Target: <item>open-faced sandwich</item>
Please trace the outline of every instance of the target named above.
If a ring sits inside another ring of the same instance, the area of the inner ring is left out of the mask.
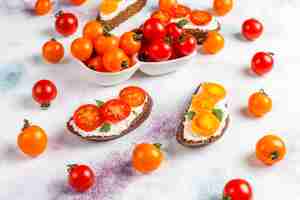
[[[189,104],[187,109],[184,114],[183,119],[177,131],[176,137],[178,142],[183,145],[189,147],[199,147],[207,145],[213,142],[222,137],[226,130],[228,126],[229,122],[229,116],[226,99],[226,91],[224,87],[218,84],[214,83],[210,83],[206,82],[201,84],[197,89],[192,97],[191,103]]]
[[[84,139],[92,141],[97,141],[101,142],[116,139],[125,135],[137,128],[147,119],[151,112],[153,103],[150,95],[141,88],[134,86],[130,86],[121,90],[118,97],[109,100],[105,102],[104,101],[96,100],[95,104],[86,104],[81,106],[76,110],[71,118],[67,123],[67,127],[70,132]]]
[[[141,11],[146,4],[148,0],[102,0],[100,4],[99,10],[98,19],[101,23],[110,29],[112,29],[118,26],[136,14]]]

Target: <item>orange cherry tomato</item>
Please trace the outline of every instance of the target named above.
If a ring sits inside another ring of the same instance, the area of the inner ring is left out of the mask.
[[[157,169],[161,164],[164,158],[164,156],[160,149],[160,145],[159,144],[155,144],[141,143],[143,144],[138,144],[135,148],[132,155],[132,166],[138,171],[142,173],[148,173],[153,171]]]
[[[213,5],[214,10],[218,15],[223,16],[227,14],[228,12],[232,10],[233,6],[233,0],[214,0]]]
[[[75,122],[76,126],[85,131],[89,132],[94,130],[101,126],[101,125],[103,122],[104,121],[100,114],[99,109],[100,108],[95,105],[91,104],[86,104],[81,106],[74,112],[73,116],[74,124]]]
[[[103,56],[103,65],[106,70],[110,72],[116,72],[120,71],[129,67],[130,63],[131,62],[129,58],[124,52],[122,49],[116,49],[105,53]]]
[[[168,12],[170,12],[173,6],[174,7],[176,4],[177,6],[177,0],[159,0],[159,6],[160,10]]]
[[[91,41],[95,40],[95,39],[103,34],[103,28],[101,24],[101,23],[96,20],[92,20],[88,22],[87,22],[84,27],[83,30],[83,37],[90,39]]]
[[[173,6],[171,10],[170,11],[171,16],[174,18],[179,18],[186,17],[190,16],[192,11],[191,10],[190,8],[186,6],[181,4],[176,4],[178,5]]]
[[[131,109],[130,105],[129,105],[124,101],[120,99],[113,99],[106,102],[99,108],[101,116],[105,119],[106,122],[115,123],[116,123],[125,119],[130,115]]]
[[[43,45],[42,52],[44,59],[51,63],[58,63],[64,56],[64,49],[63,45],[54,39],[52,39],[48,41]]]
[[[98,37],[94,40],[94,46],[96,51],[98,55],[102,55],[107,52],[114,51],[112,50],[118,49],[119,45],[119,38],[115,36],[111,35],[106,35],[106,32],[105,34]]]
[[[191,127],[193,132],[201,136],[208,137],[213,135],[218,129],[220,125],[220,121],[218,119],[212,112],[204,110],[200,111],[202,112],[199,112],[193,117]]]
[[[74,40],[71,45],[71,52],[74,57],[82,61],[84,61],[88,60],[91,56],[93,52],[93,44],[89,39],[85,38],[78,38]]]
[[[225,89],[222,85],[215,83],[206,82],[201,85],[204,93],[205,92],[208,96],[209,96],[213,98],[217,101],[219,101],[225,98],[226,94],[226,90]]]
[[[203,43],[203,52],[209,54],[215,54],[222,50],[224,47],[224,40],[223,36],[219,33],[215,31],[211,32],[209,32],[206,39]]]
[[[22,152],[28,155],[28,156],[35,157],[39,155],[44,152],[47,146],[48,139],[46,134],[44,130],[40,127],[35,125],[30,125],[29,121],[28,120],[24,120],[25,122],[24,127],[18,137],[18,146]]]
[[[100,72],[106,72],[105,68],[103,66],[103,60],[101,56],[98,56],[90,58],[87,62],[87,66],[90,68]]]
[[[107,15],[112,13],[117,10],[119,3],[119,1],[117,0],[103,0],[101,4],[100,5],[99,10],[101,14]]]
[[[160,20],[161,23],[165,25],[166,25],[170,22],[171,18],[172,17],[168,14],[169,13],[161,10],[157,10],[153,12],[151,16],[151,18],[155,18],[159,20]]]
[[[35,4],[35,11],[36,15],[42,16],[43,15],[47,15],[45,14],[49,13],[52,8],[52,4],[50,0],[37,0]]]
[[[136,107],[140,106],[145,102],[146,98],[146,93],[142,88],[134,86],[130,86],[121,90],[119,95],[120,99],[121,99],[127,103],[132,107]]]
[[[202,112],[202,110],[208,110],[208,111],[212,110],[215,106],[217,102],[215,99],[209,96],[204,93],[199,93],[201,94],[194,95],[192,99],[192,104],[191,106],[193,111],[197,113]]]
[[[272,107],[272,101],[270,97],[262,90],[261,91],[253,93],[250,97],[248,101],[248,107],[249,113],[256,117],[261,117],[265,115],[267,113],[271,111]]]
[[[139,52],[139,51],[141,47],[141,40],[142,36],[134,32],[126,32],[121,36],[120,41],[120,48],[129,56],[131,56]]]
[[[212,15],[209,12],[201,10],[193,10],[191,13],[191,14],[190,18],[193,24],[201,26],[207,25],[212,19]]]
[[[284,158],[286,153],[286,148],[284,143],[282,139],[279,137],[275,135],[267,135],[260,139],[256,145],[256,157],[265,164],[268,165],[272,165],[278,162]]]
[[[79,6],[86,2],[86,0],[70,0],[70,3],[74,5]]]

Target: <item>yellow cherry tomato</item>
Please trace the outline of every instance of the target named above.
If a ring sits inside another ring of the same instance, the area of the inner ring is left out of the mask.
[[[95,40],[95,39],[103,34],[103,28],[101,24],[101,23],[96,20],[92,20],[92,21],[87,22],[84,27],[83,30],[83,36],[86,38],[90,39],[91,41]]]
[[[205,93],[199,93],[201,94],[194,95],[192,99],[192,110],[197,113],[202,111],[203,110],[207,110],[209,111],[213,109],[217,102],[215,99],[209,96]]]
[[[201,136],[208,137],[213,135],[218,129],[220,125],[220,121],[218,119],[212,112],[203,110],[200,112],[199,112],[193,117],[191,125],[192,131],[197,134]]]
[[[217,101],[219,101],[225,98],[226,94],[226,90],[225,89],[222,85],[215,83],[209,83],[207,82],[202,84],[202,88],[204,93],[207,93],[207,95],[213,98]]]
[[[214,0],[213,6],[214,10],[218,15],[223,16],[225,15],[232,10],[233,6],[233,0]]]
[[[209,32],[206,39],[203,44],[203,52],[209,54],[215,54],[222,50],[224,47],[224,40],[223,36],[219,33],[215,31],[211,32]]]
[[[270,97],[262,90],[258,92],[256,92],[251,95],[248,101],[248,107],[249,113],[256,117],[261,117],[265,115],[267,113],[271,111],[272,107],[272,101]]]

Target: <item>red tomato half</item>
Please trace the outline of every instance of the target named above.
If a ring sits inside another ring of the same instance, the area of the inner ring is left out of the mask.
[[[129,116],[131,111],[131,107],[124,101],[120,99],[112,99],[103,104],[100,108],[100,113],[106,121],[112,123],[116,123],[123,120]]]
[[[146,92],[141,88],[134,86],[130,86],[121,90],[119,96],[122,100],[129,104],[130,106],[135,107],[141,106],[145,101],[146,97]]]
[[[100,114],[99,109],[100,108],[95,105],[91,104],[86,104],[81,106],[74,112],[73,119],[76,125],[81,129],[88,132],[96,129],[101,126],[102,122],[103,124],[103,119]]]

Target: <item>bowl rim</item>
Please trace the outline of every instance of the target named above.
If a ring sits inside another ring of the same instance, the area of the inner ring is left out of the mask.
[[[171,60],[162,61],[154,62],[147,62],[139,60],[137,56],[137,61],[143,64],[152,65],[156,65],[160,64],[158,65],[173,63],[179,61],[184,60],[191,57],[195,56],[197,53],[197,47],[191,54],[178,58]]]
[[[102,72],[96,71],[92,69],[87,66],[86,66],[84,62],[78,59],[74,58],[76,61],[77,62],[79,63],[81,67],[90,72],[92,72],[99,75],[110,76],[120,75],[126,73],[126,72],[130,72],[138,69],[140,65],[139,61],[137,60],[137,62],[132,66],[126,69],[116,72]],[[135,55],[135,59],[137,59],[137,58]]]

